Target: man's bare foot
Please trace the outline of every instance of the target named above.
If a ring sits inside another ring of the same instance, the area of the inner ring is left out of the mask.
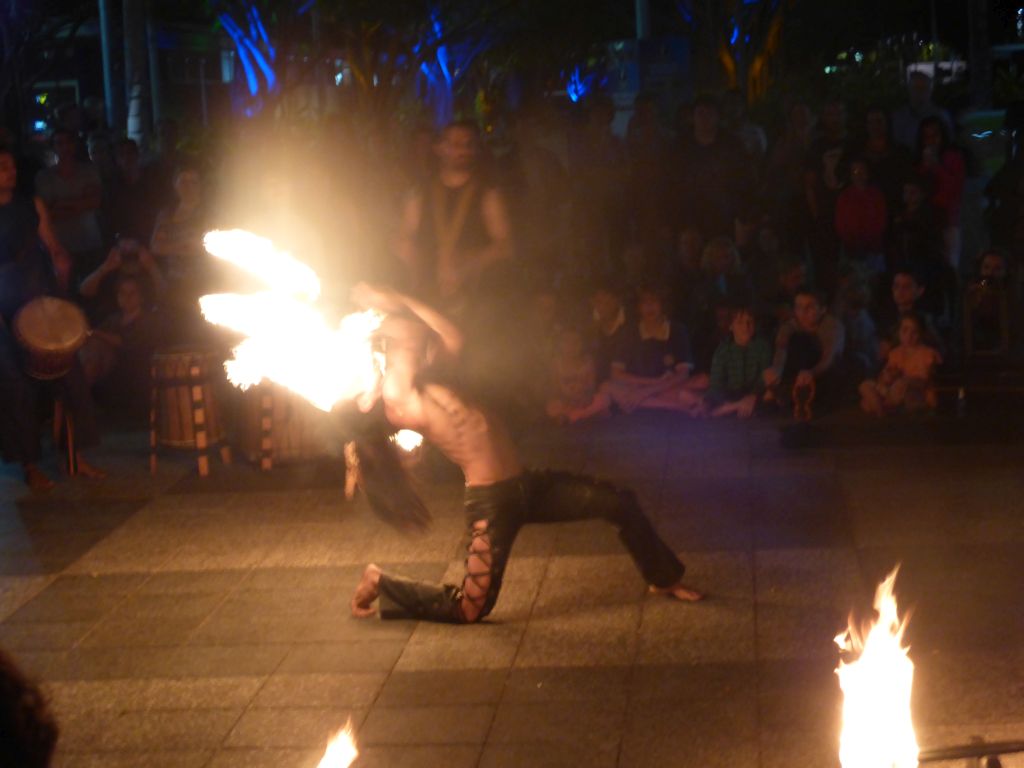
[[[24,478],[31,491],[36,492],[45,492],[51,490],[55,485],[54,481],[52,480],[34,464],[28,464],[24,466]]]
[[[352,598],[350,605],[352,615],[357,618],[368,618],[376,614],[377,610],[372,605],[379,595],[379,581],[381,574],[381,569],[373,564],[369,564],[366,568]]]
[[[79,456],[76,459],[77,474],[89,479],[100,480],[106,478],[107,472],[89,463]]]
[[[652,594],[666,595],[681,601],[690,602],[696,602],[702,600],[704,596],[703,594],[685,587],[680,582],[672,586],[663,588],[652,585],[649,586],[649,592]]]

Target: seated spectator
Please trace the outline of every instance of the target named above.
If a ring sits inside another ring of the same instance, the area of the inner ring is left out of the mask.
[[[843,326],[826,309],[822,299],[814,289],[802,288],[797,293],[794,303],[793,318],[782,325],[776,335],[773,365],[764,372],[764,380],[773,397],[784,405],[793,404],[795,419],[803,421],[810,420],[814,401],[826,407],[834,405],[840,393],[842,381],[839,369],[843,354],[845,338]]]
[[[884,194],[871,180],[867,163],[862,157],[852,160],[850,167],[850,183],[839,194],[836,205],[835,218],[836,231],[840,239],[845,260],[860,265],[867,275],[875,275],[885,270],[885,234],[887,223],[887,214]]]
[[[923,342],[924,325],[920,317],[911,313],[901,319],[898,345],[891,349],[887,357],[885,368],[876,380],[866,380],[860,385],[861,407],[865,413],[879,416],[904,408],[908,410],[934,409],[938,401],[933,379],[935,370],[942,361],[939,351]]]
[[[161,261],[165,262],[168,280],[175,287],[193,279],[199,271],[198,264],[206,257],[202,239],[209,227],[204,206],[202,178],[198,167],[191,165],[181,165],[173,176],[174,204],[161,210],[157,215],[150,243],[151,250]]]
[[[158,202],[151,184],[144,176],[141,165],[138,146],[135,141],[125,138],[116,143],[114,153],[117,170],[109,199],[110,207],[107,218],[112,231],[117,236],[148,242],[152,233]]]
[[[1017,297],[1013,293],[1008,277],[1008,267],[1006,258],[1002,252],[995,250],[986,250],[978,260],[978,274],[967,287],[965,299],[965,347],[968,354],[1007,351],[1013,340],[1020,320]]]
[[[836,207],[839,194],[845,183],[850,150],[846,127],[847,112],[845,103],[837,98],[823,104],[819,125],[819,132],[808,153],[804,181],[804,190],[808,217],[808,241],[813,261],[815,284],[829,295],[833,295],[837,285],[840,243],[835,229]]]
[[[767,136],[763,128],[751,120],[747,111],[746,99],[738,88],[727,91],[724,95],[722,102],[722,111],[723,125],[739,140],[748,156],[754,161],[758,162],[764,159],[767,152]]]
[[[622,293],[609,281],[597,287],[592,292],[590,302],[593,314],[594,334],[594,355],[598,382],[609,380],[612,362],[626,340],[629,330],[627,323],[627,316]]]
[[[902,203],[902,190],[903,180],[911,175],[912,163],[910,151],[892,140],[888,115],[884,109],[878,106],[868,107],[865,116],[866,139],[860,149],[860,155],[868,165],[869,175],[873,182],[879,186],[885,196],[886,206],[889,211],[896,211]]]
[[[606,390],[598,387],[594,357],[586,350],[582,333],[577,328],[568,327],[560,331],[557,349],[551,361],[552,391],[546,406],[547,415],[557,421],[570,424],[591,417],[608,415],[612,400]]]
[[[750,246],[745,251],[741,251],[741,257],[744,269],[749,276],[755,299],[755,303],[759,304],[762,299],[775,288],[779,263],[784,257],[784,248],[780,233],[775,223],[767,219],[762,219],[757,228]]]
[[[878,356],[879,342],[875,324],[868,310],[870,304],[871,292],[866,280],[860,276],[855,274],[850,276],[842,283],[836,303],[836,313],[843,324],[845,332],[845,346],[844,361],[852,379],[859,381],[874,375],[878,368]]]
[[[949,130],[945,122],[937,116],[928,116],[921,121],[918,132],[915,170],[929,180],[932,192],[931,203],[939,213],[942,228],[944,252],[947,262],[954,270],[958,270],[960,253],[960,215],[966,178],[966,166],[962,152],[950,143]]]
[[[753,292],[750,279],[743,269],[738,250],[731,239],[727,237],[717,237],[708,242],[704,249],[701,262],[702,278],[691,296],[690,321],[697,328],[713,324],[714,308],[724,302],[733,306],[748,304],[753,300]]]
[[[644,289],[639,294],[639,323],[629,328],[627,334],[613,361],[609,389],[613,402],[627,414],[638,408],[666,409],[693,412],[700,407],[699,390],[707,387],[707,376],[691,378],[692,360],[688,335],[684,325],[670,322],[663,294],[653,289]]]
[[[806,262],[794,256],[781,256],[773,268],[771,279],[765,281],[763,292],[759,298],[759,326],[767,338],[773,339],[779,327],[792,318],[793,308],[797,292],[807,283],[808,273]]]
[[[77,274],[84,274],[93,268],[102,248],[102,238],[99,215],[102,193],[101,178],[92,163],[79,159],[79,146],[77,134],[60,128],[52,136],[52,147],[57,161],[53,167],[39,171],[35,179],[36,194],[47,208],[57,240],[71,256]]]
[[[815,136],[815,116],[807,104],[796,101],[788,107],[786,126],[769,153],[765,177],[772,182],[773,198],[778,204],[772,212],[780,222],[784,222],[787,231],[793,229],[804,212],[804,174],[806,167],[806,160]]]
[[[97,326],[80,352],[80,357],[87,380],[94,388],[99,400],[118,405],[133,413],[144,412],[149,393],[150,362],[154,352],[163,342],[165,324],[146,301],[141,278],[136,274],[121,274],[117,281],[117,311]]]
[[[704,243],[700,230],[692,226],[679,231],[676,240],[675,256],[669,267],[667,278],[671,303],[677,311],[690,307],[694,292],[702,279],[701,265]],[[688,318],[676,317],[681,321]]]
[[[893,112],[891,121],[893,138],[895,142],[909,149],[913,149],[916,135],[918,135],[920,123],[926,118],[936,117],[944,124],[948,131],[952,131],[952,124],[947,112],[932,101],[933,87],[933,79],[929,74],[919,69],[910,72],[907,80],[908,102]]]
[[[756,180],[754,170],[741,144],[720,125],[720,111],[715,97],[704,94],[694,100],[692,133],[679,137],[679,171],[675,174],[679,183],[681,208],[708,236],[731,235],[739,199],[753,187]]]
[[[721,343],[714,354],[711,365],[709,387],[703,403],[713,417],[735,414],[740,418],[747,418],[751,416],[764,390],[764,372],[772,363],[771,346],[762,338],[755,335],[756,326],[753,310],[747,306],[733,309],[730,326],[731,338]]]
[[[898,267],[910,268],[918,278],[919,284],[929,290],[924,302],[929,313],[939,316],[946,310],[943,287],[944,273],[942,225],[938,214],[929,201],[930,183],[922,176],[912,176],[905,181],[903,190],[903,209],[895,215],[888,235],[887,260],[891,274]]]
[[[913,314],[920,316],[924,326],[924,336],[926,343],[942,350],[940,338],[929,315],[925,309],[926,304],[922,300],[926,290],[917,276],[908,266],[897,267],[892,279],[890,298],[876,313],[876,326],[879,330],[879,360],[884,362],[890,350],[898,341],[900,323],[903,317]]]
[[[165,289],[165,279],[150,250],[135,240],[123,237],[110,250],[104,262],[85,278],[79,286],[79,293],[85,302],[90,314],[94,320],[102,320],[111,314],[117,308],[117,278],[128,275],[138,278],[145,294],[151,302],[162,296]]]
[[[695,369],[702,371],[709,371],[714,353],[720,345],[731,337],[731,317],[734,305],[724,298],[716,298],[714,305],[700,320],[700,324],[696,327],[693,337],[693,352]]]

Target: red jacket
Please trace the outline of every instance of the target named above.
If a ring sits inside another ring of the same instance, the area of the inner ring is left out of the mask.
[[[883,251],[887,219],[885,199],[883,192],[876,186],[870,185],[863,189],[850,185],[841,192],[837,200],[835,216],[835,227],[844,247],[848,251],[879,253]]]
[[[942,216],[945,226],[958,226],[960,222],[960,214],[963,194],[966,178],[966,166],[962,153],[955,149],[947,148],[935,164],[930,167],[922,163],[917,170],[930,179],[932,186],[931,202],[938,210]]]

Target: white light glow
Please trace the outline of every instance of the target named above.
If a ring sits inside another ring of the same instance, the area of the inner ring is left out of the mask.
[[[404,429],[394,434],[391,439],[397,445],[403,450],[407,452],[411,452],[420,447],[423,442],[423,436],[419,433],[412,430]]]

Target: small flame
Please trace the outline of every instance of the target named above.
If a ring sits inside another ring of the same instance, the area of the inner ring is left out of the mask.
[[[847,662],[841,658],[836,673],[844,696],[839,753],[841,768],[915,768],[918,764],[919,749],[911,715],[911,698],[914,666],[902,644],[906,620],[899,617],[893,589],[898,567],[877,587],[874,603],[878,618],[863,635],[851,621],[848,629],[836,637],[835,641],[841,652],[855,656],[854,660]]]
[[[368,311],[344,316],[336,327],[332,327],[312,302],[319,293],[319,281],[312,270],[286,253],[276,250],[270,241],[241,230],[208,233],[204,241],[215,255],[238,265],[267,282],[271,289],[252,294],[212,294],[199,298],[201,311],[208,321],[242,333],[247,337],[233,350],[234,358],[225,364],[228,379],[243,390],[267,378],[299,394],[321,410],[329,412],[336,403],[374,390],[379,382],[380,360],[373,350],[372,337],[382,319],[378,313]]]
[[[354,738],[354,732],[350,719],[344,727],[331,739],[317,768],[348,768],[359,755]]]
[[[403,450],[407,452],[411,452],[420,447],[423,442],[423,436],[419,433],[412,430],[402,429],[393,435],[391,440]]]

